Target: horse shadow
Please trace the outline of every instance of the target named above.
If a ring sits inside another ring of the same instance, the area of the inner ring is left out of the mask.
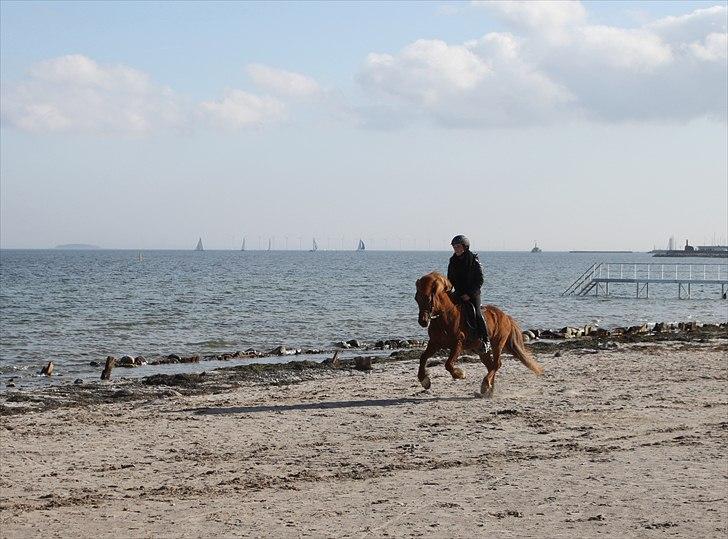
[[[255,414],[253,413],[325,410],[352,408],[381,407],[413,405],[436,402],[448,402],[471,401],[473,397],[424,397],[420,398],[408,397],[403,398],[333,401],[284,405],[270,405],[227,407],[205,407],[184,409],[183,412],[190,412],[196,415]]]

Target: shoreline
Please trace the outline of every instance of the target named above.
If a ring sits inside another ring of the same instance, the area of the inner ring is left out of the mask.
[[[109,383],[91,393],[99,397],[87,401],[63,402],[70,395],[47,394],[51,401],[17,403],[30,408],[1,416],[2,446],[0,524],[4,537],[218,537],[243,536],[310,537],[593,537],[606,534],[617,537],[662,537],[666,533],[689,537],[724,537],[728,529],[728,476],[717,471],[726,469],[728,345],[725,331],[687,329],[671,333],[633,333],[614,338],[585,337],[529,344],[546,373],[536,376],[507,355],[491,400],[473,397],[485,369],[475,357],[460,359],[467,378],[454,381],[441,365],[443,357],[431,361],[432,389],[423,391],[416,378],[418,349],[401,351],[363,371],[350,364],[294,364],[225,369],[204,375],[162,377],[151,383]]]
[[[255,383],[263,385],[284,385],[329,375],[340,369],[356,370],[362,361],[369,365],[418,359],[427,341],[393,339],[372,344],[351,340],[355,347],[342,341],[348,348],[337,348],[329,351],[315,350],[320,357],[314,361],[306,358],[307,352],[289,355],[282,345],[266,354],[254,351],[223,354],[225,361],[241,357],[252,362],[233,366],[219,366],[200,372],[155,373],[144,376],[124,377],[134,358],[128,357],[127,364],[112,371],[111,380],[96,380],[80,383],[66,379],[61,383],[37,387],[23,388],[11,387],[0,393],[0,416],[71,406],[78,406],[190,395],[202,395],[234,390],[244,383]],[[661,324],[620,327],[610,330],[588,326],[581,328],[564,327],[560,330],[527,330],[523,332],[526,345],[535,355],[578,349],[589,350],[593,353],[616,348],[625,344],[649,344],[665,342],[677,342],[684,343],[728,340],[728,323],[714,324],[699,324],[695,322]],[[167,357],[166,364],[185,365],[220,359],[220,356],[194,356],[195,362],[175,355]],[[447,350],[440,350],[429,363],[436,364],[447,355]],[[476,356],[464,354],[458,361],[464,363],[480,361]],[[357,355],[339,358],[339,352],[345,350]],[[280,361],[269,361],[277,350]],[[285,361],[283,357],[302,358]],[[390,353],[391,346],[400,346]],[[136,365],[134,370],[144,368]]]

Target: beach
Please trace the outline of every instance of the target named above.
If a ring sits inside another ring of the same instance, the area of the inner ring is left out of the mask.
[[[408,351],[389,361],[375,361],[368,372],[350,366],[282,367],[264,372],[225,370],[152,382],[112,381],[98,387],[105,398],[74,400],[50,390],[35,392],[36,400],[3,401],[0,483],[0,534],[3,538],[48,537],[588,537],[604,534],[616,537],[724,537],[728,531],[728,408],[725,330],[714,335],[603,343],[588,339],[532,347],[545,375],[538,377],[507,355],[497,377],[492,399],[475,398],[486,369],[473,357],[460,361],[467,378],[453,381],[437,357],[430,367],[432,389],[423,391],[416,378],[418,350]]]

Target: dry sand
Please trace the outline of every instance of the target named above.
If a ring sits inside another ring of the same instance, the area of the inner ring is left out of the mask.
[[[424,393],[417,382],[415,361],[377,363],[369,374],[347,369],[323,371],[318,378],[280,386],[248,381],[237,389],[216,394],[159,398],[50,410],[1,417],[0,536],[5,537],[415,537],[585,537],[607,534],[613,537],[725,537],[728,532],[728,408],[726,344],[712,343],[630,345],[596,353],[574,350],[538,355],[547,373],[539,378],[508,356],[498,377],[493,399],[474,399],[485,369],[478,363],[463,363],[467,379],[453,382],[442,366],[431,367],[432,389]]]

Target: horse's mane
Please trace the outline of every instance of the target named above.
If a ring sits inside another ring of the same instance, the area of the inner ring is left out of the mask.
[[[436,285],[441,285],[442,289],[447,292],[450,292],[453,288],[453,286],[447,277],[443,274],[436,271],[433,271],[423,277],[427,278],[431,278],[433,284],[436,288],[440,288]]]

